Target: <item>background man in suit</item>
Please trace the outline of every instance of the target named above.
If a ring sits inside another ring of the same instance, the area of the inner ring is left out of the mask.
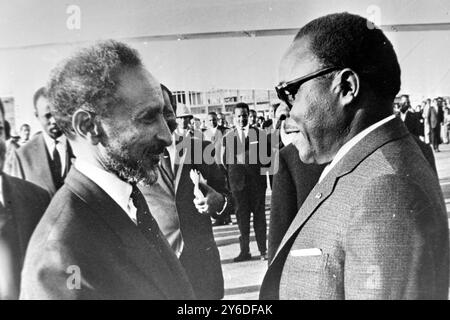
[[[449,251],[448,225],[445,205],[437,177],[402,121],[393,115],[393,101],[400,88],[400,69],[393,47],[379,28],[368,28],[369,22],[364,18],[346,13],[340,13],[319,18],[302,27],[282,60],[280,67],[281,84],[277,88],[278,95],[291,109],[290,116],[299,126],[294,143],[303,162],[320,164],[329,163],[292,222],[265,276],[260,293],[262,299],[448,299]]]
[[[419,131],[420,127],[420,121],[418,117],[419,115],[414,112],[411,108],[409,97],[406,95],[402,95],[400,105],[399,111],[399,116],[404,123],[405,125],[408,129],[410,133],[418,137],[424,134]]]
[[[4,107],[0,100],[0,300],[13,299],[19,299],[20,279],[20,275],[27,245],[33,231],[48,205],[50,198],[47,192],[41,188],[33,184],[23,180],[12,177],[2,172],[6,151],[4,130]]]
[[[236,262],[250,260],[251,256],[249,247],[250,235],[250,216],[253,212],[253,225],[255,232],[256,239],[261,259],[267,259],[267,253],[266,232],[267,227],[265,215],[265,194],[267,185],[266,176],[261,170],[263,167],[270,166],[270,157],[266,163],[263,163],[261,156],[263,154],[270,156],[270,142],[264,131],[257,128],[250,128],[248,122],[249,106],[245,103],[239,103],[235,106],[234,113],[234,120],[236,128],[228,132],[223,140],[223,162],[228,172],[229,182],[234,201],[236,216],[240,232],[240,254],[233,260]]]
[[[439,116],[438,101],[436,98],[432,100],[431,105],[429,109],[428,118],[427,120],[429,124],[430,128],[430,141],[434,151],[439,153],[439,144],[441,143],[440,139],[441,127],[441,122],[442,122]]]
[[[207,117],[208,129],[203,132],[203,139],[212,143],[216,145],[221,145],[222,140],[229,128],[219,125],[218,120],[218,115],[214,111],[209,112]],[[231,223],[230,210],[219,216],[214,219],[213,226],[227,225],[227,224]],[[217,164],[220,165],[220,169],[226,180],[228,191],[229,187],[228,181],[226,169],[225,171],[222,165],[221,167],[220,162]]]
[[[219,126],[224,127],[227,129],[229,129],[225,115],[221,112],[220,112],[218,113],[217,114],[217,122]]]
[[[8,160],[11,162],[7,164],[10,172],[6,172],[13,176],[30,181],[47,190],[52,197],[62,185],[67,174],[71,166],[73,155],[70,145],[55,121],[50,109],[46,89],[42,87],[34,93],[33,102],[36,116],[41,124],[43,131],[37,134],[25,145],[18,149]]]
[[[231,199],[227,200],[230,196],[225,186],[225,178],[216,163],[208,164],[204,163],[203,158],[198,162],[194,162],[196,149],[202,152],[211,144],[190,136],[177,145],[175,136],[172,145],[167,148],[160,162],[158,181],[152,185],[142,185],[141,188],[151,211],[154,215],[159,226],[179,258],[181,263],[185,269],[198,299],[221,299],[224,294],[224,283],[220,260],[219,252],[213,236],[210,216],[216,217],[224,214],[231,209]],[[166,87],[162,86],[165,103],[164,114],[170,130],[174,133],[176,126],[175,115],[172,94]],[[205,198],[204,202],[194,204],[194,184],[190,177],[190,170],[198,170],[207,181],[207,184],[199,183]]]
[[[22,124],[20,128],[20,139],[18,142],[21,146],[28,142],[30,137],[30,129],[31,131],[30,125],[26,124]]]
[[[79,51],[53,71],[49,84],[49,95],[53,112],[58,124],[71,141],[77,158],[75,166],[69,174],[64,185],[54,198],[35,231],[30,242],[24,265],[21,298],[28,299],[191,299],[195,297],[188,279],[181,265],[161,232],[136,184],[139,180],[151,185],[157,178],[157,165],[164,148],[171,143],[171,136],[162,113],[164,103],[159,83],[143,66],[137,52],[126,45],[115,41],[105,41]]]
[[[251,109],[249,112],[249,125],[250,127],[254,127],[257,126],[257,114],[255,110]]]
[[[213,143],[221,143],[223,137],[229,129],[229,128],[222,126],[218,124],[218,120],[216,112],[209,112],[207,117],[208,129],[203,132],[203,134],[204,140],[209,141]]]

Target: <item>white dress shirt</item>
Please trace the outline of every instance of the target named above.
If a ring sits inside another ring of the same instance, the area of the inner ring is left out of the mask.
[[[402,121],[404,122],[406,118],[406,116],[409,111],[408,109],[405,113],[400,112],[400,116]]]
[[[177,135],[173,134],[172,139],[172,144],[166,147],[167,150],[169,154],[172,173],[175,173],[175,169],[174,171],[175,166],[175,162],[176,146],[176,136]]]
[[[137,210],[133,203],[131,198],[132,188],[130,184],[123,181],[113,174],[96,165],[90,163],[81,159],[75,159],[75,168],[94,182],[110,196],[127,214],[134,223],[137,224],[136,214]]]
[[[359,142],[366,136],[371,132],[386,123],[394,119],[396,115],[391,115],[381,120],[365,129],[356,135],[342,146],[336,154],[331,163],[326,166],[319,179],[319,184],[324,178],[341,159]]]
[[[249,131],[249,127],[250,127],[248,123],[244,128],[237,128],[239,137],[241,140],[241,142],[243,142],[245,141],[242,141],[241,137],[241,133],[243,130],[245,138],[249,137],[248,136]]]
[[[61,176],[63,176],[65,171],[66,164],[67,146],[67,138],[63,135],[62,135],[56,139],[59,142],[56,144],[56,148],[60,156],[61,162]],[[46,132],[43,132],[43,135],[46,146],[51,159],[53,162],[53,151],[55,147],[55,140],[50,137]]]

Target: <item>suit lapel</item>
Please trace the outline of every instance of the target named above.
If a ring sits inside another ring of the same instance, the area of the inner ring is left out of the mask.
[[[40,177],[40,181],[42,181],[54,195],[55,191],[56,193],[56,188],[52,178],[52,174],[50,168],[50,163],[51,159],[49,155],[49,151],[47,149],[43,135],[43,133],[37,137],[37,142],[34,146],[33,154],[35,155],[36,159],[40,159],[44,160],[41,164],[41,168],[38,170],[36,170],[36,174]]]
[[[170,177],[166,170],[159,165],[158,167],[159,175],[158,179],[156,183],[169,194],[175,195],[174,182]]]
[[[160,255],[148,242],[145,237],[127,215],[114,200],[92,181],[78,171],[73,167],[66,180],[67,187],[86,203],[90,206],[93,212],[101,217],[104,222],[119,236],[127,254],[131,259],[158,287],[168,298],[173,298],[173,293],[170,292],[168,287],[172,287],[176,286],[176,282],[183,278],[183,272],[177,265],[176,258],[166,242],[167,254]],[[170,280],[174,284],[171,286],[167,285]],[[173,255],[172,259],[169,254]],[[169,262],[164,258],[168,258]]]
[[[280,252],[286,244],[303,226],[311,216],[315,213],[317,209],[333,192],[338,179],[352,171],[365,159],[383,145],[389,142],[409,135],[410,134],[400,118],[396,117],[368,134],[347,153],[325,177],[321,183],[317,183],[306,199],[287,231],[272,261],[272,264],[278,256]]]
[[[323,202],[332,194],[337,178],[335,174],[330,172],[324,179],[321,183],[316,184],[302,205],[287,231],[281,243],[273,260],[276,258],[279,252],[289,240],[304,224],[308,219]]]
[[[177,168],[175,174],[176,174],[175,179],[174,187],[175,193],[176,194],[183,170],[184,164],[186,157],[188,151],[187,148],[183,148],[183,153],[179,161],[176,161],[175,167]]]

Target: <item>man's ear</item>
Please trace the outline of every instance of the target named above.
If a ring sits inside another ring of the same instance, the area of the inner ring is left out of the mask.
[[[354,100],[358,97],[360,88],[360,79],[356,72],[351,69],[347,68],[340,71],[334,80],[337,81],[336,90],[338,89],[341,102],[343,106],[351,105]]]
[[[95,120],[95,115],[85,110],[79,109],[73,114],[72,119],[72,126],[76,134],[81,137],[90,141],[94,145],[99,144],[101,136],[100,135],[100,129],[98,121]]]

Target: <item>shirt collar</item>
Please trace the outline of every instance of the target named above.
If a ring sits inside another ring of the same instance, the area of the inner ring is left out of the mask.
[[[49,136],[45,131],[42,132],[44,139],[44,140],[48,150],[53,150],[54,148],[54,146],[55,140]],[[67,137],[66,139],[65,135],[62,135],[56,139],[57,142],[58,140],[58,145],[65,147],[67,142]]]
[[[131,196],[132,190],[132,186],[128,183],[124,182],[115,175],[103,169],[98,166],[88,162],[81,159],[76,159],[75,164],[76,169],[85,175],[95,183],[109,195],[124,211],[128,213],[128,206],[129,200]]]
[[[339,161],[359,142],[366,136],[373,131],[379,127],[395,118],[395,115],[391,115],[379,121],[365,129],[356,135],[342,146],[336,154],[331,163],[327,166],[326,166],[319,179],[319,184],[324,178]]]
[[[244,132],[248,132],[249,130],[250,125],[248,123],[246,126],[241,129],[242,128],[238,128],[238,130],[243,130]]]

